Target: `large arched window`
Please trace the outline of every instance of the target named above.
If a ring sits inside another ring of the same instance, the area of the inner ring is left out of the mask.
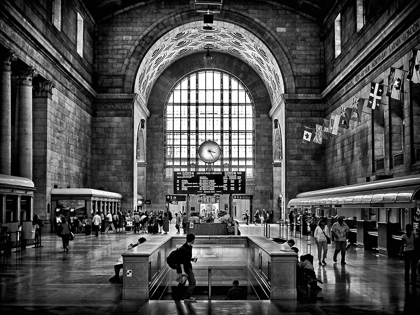
[[[231,75],[224,72],[213,70],[205,70],[192,73],[184,77],[174,86],[167,101],[165,115],[165,165],[167,178],[173,177],[173,171],[206,171],[205,163],[198,158],[197,150],[201,143],[207,140],[213,140],[222,148],[221,158],[213,164],[213,171],[246,171],[247,178],[253,178],[254,162],[254,106],[250,94],[242,83]]]

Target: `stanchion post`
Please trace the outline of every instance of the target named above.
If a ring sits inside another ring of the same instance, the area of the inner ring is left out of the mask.
[[[208,292],[208,300],[211,301],[211,289],[212,283],[211,285],[212,269],[210,265],[208,268],[208,283],[209,287]]]

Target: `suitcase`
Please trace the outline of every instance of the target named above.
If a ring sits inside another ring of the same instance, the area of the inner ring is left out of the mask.
[[[148,226],[148,232],[149,234],[153,234],[153,226],[149,225]]]
[[[159,228],[158,224],[155,224],[153,227],[153,234],[157,234],[159,232]]]

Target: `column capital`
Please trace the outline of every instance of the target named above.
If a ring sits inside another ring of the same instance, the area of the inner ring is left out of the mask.
[[[52,81],[48,80],[44,80],[42,81],[38,81],[34,86],[34,96],[37,97],[46,97],[52,95],[52,90],[55,86],[55,83]]]
[[[11,63],[17,60],[17,55],[14,51],[10,50],[8,50],[8,51],[5,58],[3,60],[3,70],[6,71],[11,71]]]
[[[23,69],[22,70],[20,74],[21,84],[24,85],[32,85],[32,79],[38,75],[38,71],[33,67],[29,66]]]

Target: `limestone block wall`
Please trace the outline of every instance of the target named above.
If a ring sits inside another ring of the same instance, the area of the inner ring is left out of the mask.
[[[279,60],[279,64],[282,69],[286,85],[285,89],[287,93],[319,93],[324,85],[323,74],[322,51],[319,26],[315,19],[296,12],[285,6],[271,2],[247,2],[235,0],[224,3],[222,12],[215,17],[236,24],[250,30],[267,43]],[[202,16],[194,12],[193,5],[186,5],[185,1],[180,0],[169,2],[145,3],[111,16],[102,21],[98,21],[98,41],[96,62],[98,73],[98,92],[103,93],[132,93],[133,80],[141,60],[155,40],[178,25],[193,21],[202,21]],[[285,70],[288,63],[292,63],[291,70]],[[134,59],[133,63],[127,59]]]
[[[315,128],[315,124],[322,124],[324,112],[322,103],[310,102],[310,106],[307,102],[296,100],[287,100],[286,105],[286,144],[285,155],[286,163],[286,202],[295,197],[297,193],[325,188],[326,184],[327,167],[325,163],[325,144],[307,143],[302,143],[304,127]]]
[[[99,100],[96,105],[96,110],[92,124],[92,132],[93,136],[92,145],[92,179],[93,187],[99,189],[119,193],[123,195],[122,206],[122,211],[133,211],[134,207],[134,196],[138,193],[134,191],[134,185],[135,177],[134,170],[136,166],[135,161],[134,131],[133,100],[132,98],[123,99]]]

